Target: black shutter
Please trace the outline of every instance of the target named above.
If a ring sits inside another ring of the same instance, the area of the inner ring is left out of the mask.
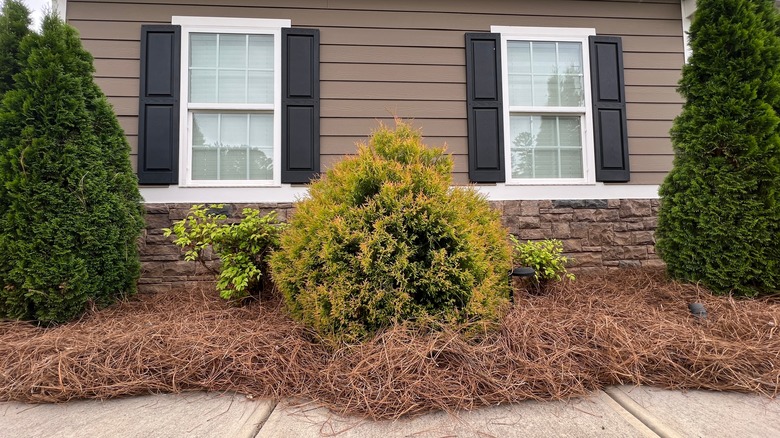
[[[282,31],[282,168],[281,183],[307,183],[320,172],[320,109],[319,86],[319,29],[285,28]]]
[[[502,99],[500,45],[500,34],[486,33],[466,33],[466,68],[469,178],[473,182],[504,182],[505,178]]]
[[[138,138],[138,176],[140,184],[178,184],[179,120],[180,66],[180,27],[172,25],[143,25],[141,32],[139,125]]]
[[[621,38],[606,36],[589,36],[592,89],[596,169],[596,180],[603,182],[628,182],[630,177],[626,114],[626,101],[625,97]]]

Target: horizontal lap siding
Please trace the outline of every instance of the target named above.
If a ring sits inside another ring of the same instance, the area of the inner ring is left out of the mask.
[[[455,181],[467,183],[464,32],[488,32],[491,25],[575,27],[594,27],[598,33],[623,36],[629,141],[633,184],[658,184],[671,166],[672,154],[668,131],[683,102],[675,90],[683,60],[679,1],[671,0],[635,1],[525,0],[519,3],[502,0],[465,1],[437,0],[395,0],[379,2],[352,0],[228,0],[217,3],[211,0],[188,0],[82,1],[68,0],[68,21],[80,30],[85,47],[95,56],[96,78],[112,102],[131,143],[135,161],[137,137],[139,35],[141,23],[169,23],[172,15],[274,18],[290,18],[294,26],[319,28],[321,32],[321,140],[322,162],[325,168],[356,149],[355,143],[362,140],[381,122],[391,123],[394,116],[413,120],[413,125],[421,127],[429,145],[446,144],[455,157]]]

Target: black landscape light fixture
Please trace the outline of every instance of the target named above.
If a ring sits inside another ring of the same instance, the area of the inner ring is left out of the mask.
[[[531,277],[535,275],[535,269],[531,267],[517,267],[512,270],[509,275],[511,281],[511,277],[517,277],[526,278]]]
[[[535,274],[535,269],[531,267],[518,267],[511,270],[508,275],[508,278],[511,288],[512,284],[512,280],[515,276],[523,279],[532,278]],[[514,304],[514,294],[513,291],[510,295],[510,301]]]

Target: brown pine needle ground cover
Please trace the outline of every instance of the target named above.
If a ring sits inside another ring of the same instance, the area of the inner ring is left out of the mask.
[[[311,399],[338,412],[380,419],[440,409],[467,409],[528,399],[553,400],[583,395],[605,385],[622,383],[651,385],[666,388],[697,388],[754,392],[775,397],[780,383],[780,299],[740,300],[712,296],[695,286],[667,282],[659,270],[622,270],[579,275],[576,282],[560,285],[541,295],[519,292],[515,306],[498,331],[468,342],[454,332],[425,333],[401,327],[386,331],[367,344],[331,350],[318,343],[314,334],[287,318],[274,300],[238,308],[229,306],[208,289],[140,296],[129,302],[86,316],[81,321],[46,330],[25,323],[0,322],[0,399],[34,402],[59,402],[77,398],[107,398],[135,394],[192,390],[235,391],[260,397]],[[700,301],[707,307],[708,319],[699,322],[688,312],[687,303]]]

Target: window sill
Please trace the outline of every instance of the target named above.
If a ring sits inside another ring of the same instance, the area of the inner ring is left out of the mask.
[[[595,186],[600,184],[594,181],[564,180],[558,180],[547,179],[543,180],[527,180],[529,181],[514,180],[508,181],[503,185],[515,187],[534,187],[557,186]]]
[[[179,184],[178,187],[185,189],[215,188],[234,189],[242,188],[249,189],[283,188],[282,184],[275,183],[263,184],[232,184],[212,183],[206,182],[208,183],[189,183]]]

